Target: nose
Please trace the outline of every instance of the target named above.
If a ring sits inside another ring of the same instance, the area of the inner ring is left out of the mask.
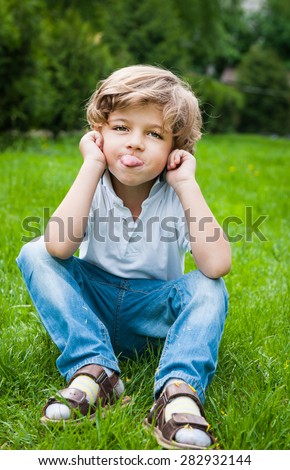
[[[142,132],[135,130],[137,131],[131,131],[128,135],[128,137],[126,147],[130,149],[133,149],[144,150],[144,141],[143,137]]]

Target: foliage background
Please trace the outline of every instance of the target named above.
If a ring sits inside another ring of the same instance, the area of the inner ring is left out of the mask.
[[[154,64],[169,68],[178,74],[189,79],[200,100],[204,113],[205,131],[217,132],[240,131],[288,135],[290,131],[290,90],[289,85],[290,3],[283,0],[262,0],[258,10],[246,9],[242,0],[149,0],[142,2],[135,0],[28,0],[22,2],[16,0],[0,0],[0,108],[0,132],[14,130],[47,129],[55,133],[81,128],[86,125],[84,109],[86,102],[99,80],[103,79],[114,69],[136,63]],[[234,81],[229,84],[222,83],[223,72],[230,67],[234,72]]]

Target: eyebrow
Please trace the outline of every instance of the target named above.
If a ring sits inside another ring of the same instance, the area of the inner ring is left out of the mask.
[[[130,120],[127,119],[123,117],[117,118],[119,117],[111,118],[109,117],[108,121],[112,123],[117,122],[124,122],[126,124],[130,123]],[[163,129],[163,127],[156,123],[151,123],[145,126],[146,127],[150,128],[159,129],[161,132]]]

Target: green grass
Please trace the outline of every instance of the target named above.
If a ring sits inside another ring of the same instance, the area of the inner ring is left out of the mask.
[[[230,237],[241,236],[239,242],[232,242],[233,268],[225,280],[230,294],[230,310],[220,349],[218,371],[208,390],[206,404],[207,416],[223,449],[290,449],[289,388],[290,366],[289,343],[289,166],[290,153],[288,140],[252,136],[228,135],[224,136],[205,136],[198,146],[197,157],[197,178],[212,209],[221,223],[237,218],[229,226]],[[45,427],[39,423],[40,411],[48,396],[64,384],[55,367],[57,351],[40,323],[14,260],[23,244],[22,237],[36,235],[27,231],[23,225],[24,218],[31,217],[39,218],[39,223],[30,224],[43,232],[43,208],[52,213],[70,186],[81,163],[78,147],[79,136],[75,135],[54,141],[43,138],[33,139],[15,139],[1,152],[1,245],[0,268],[1,283],[0,400],[0,449],[158,449],[155,440],[141,425],[152,403],[153,378],[158,359],[151,353],[133,361],[121,363],[122,375],[133,401],[125,408],[116,407],[110,410],[105,419],[99,419],[93,424],[86,420],[79,427],[69,426]],[[268,217],[259,227],[267,241],[263,241],[251,232],[251,220],[246,221],[246,206],[252,210],[252,223],[262,215]],[[187,257],[186,270],[193,269],[193,262]]]

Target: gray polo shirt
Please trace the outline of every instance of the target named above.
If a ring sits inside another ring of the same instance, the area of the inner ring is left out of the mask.
[[[110,174],[107,169],[98,185],[92,202],[86,235],[80,247],[80,257],[110,273],[123,278],[141,278],[169,280],[179,278],[184,272],[184,261],[185,253],[190,250],[187,225],[184,212],[178,197],[175,192],[166,182],[161,175],[151,189],[149,196],[142,204],[142,210],[138,219],[134,222],[130,210],[124,206],[123,201],[115,194],[110,178]]]

